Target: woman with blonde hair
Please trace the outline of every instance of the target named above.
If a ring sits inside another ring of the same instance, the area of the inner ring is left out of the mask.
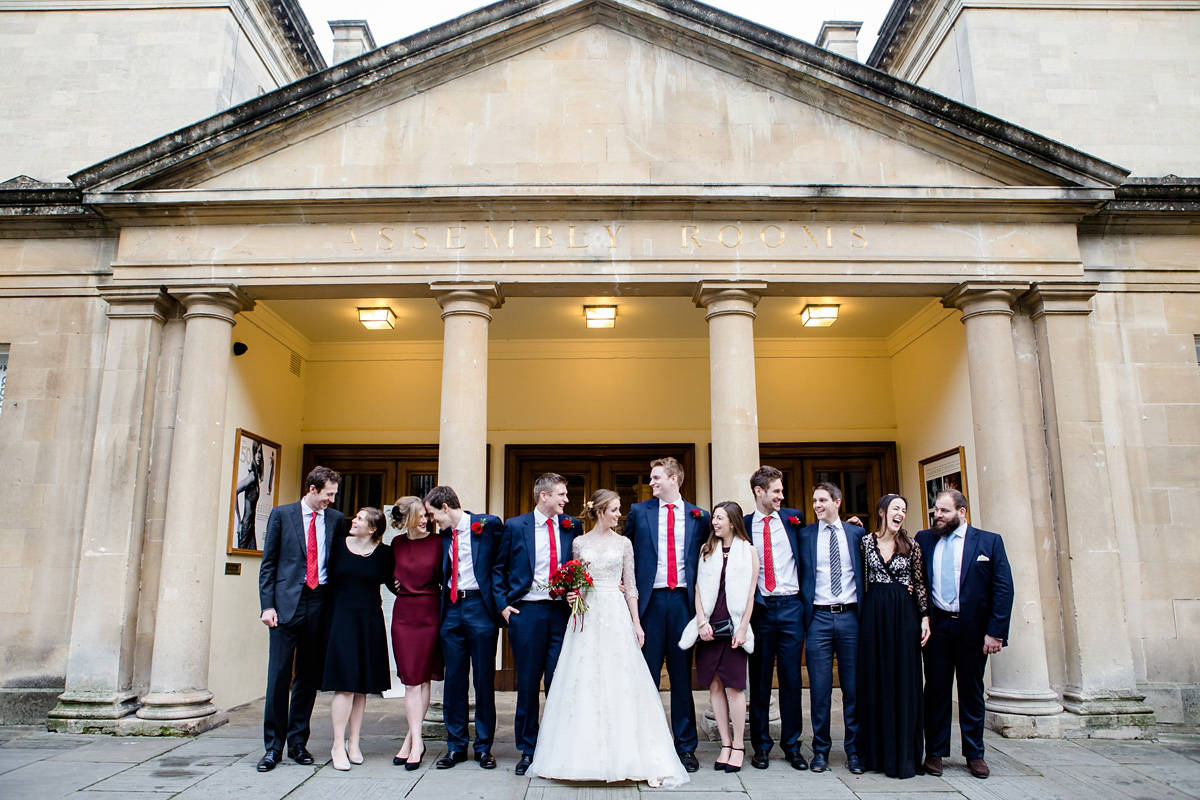
[[[699,641],[696,654],[697,679],[709,685],[711,702],[723,747],[713,768],[718,771],[739,772],[744,762],[744,735],[746,712],[745,690],[747,683],[749,653],[753,651],[754,639],[750,624],[759,569],[757,551],[745,528],[742,509],[735,501],[718,503],[713,510],[709,537],[701,549],[696,581],[696,615],[684,631],[678,646],[685,649]]]
[[[392,645],[398,676],[405,687],[405,701],[408,730],[399,752],[393,758],[393,764],[411,770],[419,769],[426,748],[422,739],[422,724],[430,702],[430,681],[444,679],[444,668],[438,630],[440,613],[442,577],[442,549],[439,537],[429,534],[425,505],[419,497],[406,496],[397,500],[390,512],[390,525],[398,531],[392,542],[394,564],[392,589],[396,593],[391,626]]]

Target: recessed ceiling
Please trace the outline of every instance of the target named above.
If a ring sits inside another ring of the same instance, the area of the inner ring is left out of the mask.
[[[513,297],[494,312],[489,334],[493,340],[540,340],[669,339],[706,338],[709,333],[704,311],[686,297],[609,297],[547,298]],[[262,302],[312,342],[379,342],[440,340],[443,332],[440,307],[431,299],[369,297],[356,299],[300,300],[273,300]],[[756,308],[755,335],[760,338],[885,338],[930,302],[931,298],[831,297],[764,297]],[[807,303],[839,303],[839,320],[829,328],[806,328],[801,325],[800,312]],[[357,307],[389,306],[396,314],[395,330],[368,331],[358,322]],[[619,306],[616,326],[611,329],[590,329],[585,326],[583,305],[612,304]]]

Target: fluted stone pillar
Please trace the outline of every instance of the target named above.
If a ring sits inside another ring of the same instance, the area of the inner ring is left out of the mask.
[[[149,694],[145,696],[137,717],[176,732],[198,732],[219,722],[208,686],[215,553],[227,508],[219,493],[225,432],[226,393],[235,314],[253,308],[253,300],[235,286],[197,286],[169,290],[185,307],[184,349],[167,495],[167,504]]]
[[[1090,301],[1098,288],[1096,284],[1038,285],[1025,297],[1036,331],[1051,485],[1065,645],[1067,686],[1064,691],[1068,732],[1126,738],[1154,737],[1155,715],[1137,688],[1125,608],[1121,568],[1090,326]]]
[[[1029,285],[970,283],[959,285],[944,301],[946,306],[960,309],[966,333],[970,387],[978,479],[972,495],[971,519],[975,525],[1002,534],[1013,573],[1014,601],[1008,646],[991,659],[992,684],[986,692],[987,725],[1009,737],[1061,736],[1061,703],[1049,684],[1026,453],[1023,444],[1022,414],[1012,331],[1013,302]]]
[[[498,284],[461,284],[445,283],[430,286],[443,310],[444,330],[444,348],[440,416],[438,483],[455,488],[465,510],[486,512],[488,332],[492,309],[502,306],[503,296]]]
[[[709,331],[710,353],[710,394],[712,457],[711,466],[713,504],[734,499],[745,509],[753,509],[753,496],[749,484],[750,477],[759,467],[759,438],[755,373],[755,353],[753,323],[756,316],[755,308],[767,284],[759,282],[722,283],[705,281],[698,286],[694,298],[697,306],[705,308]]]
[[[47,718],[48,729],[67,732],[115,732],[119,720],[133,714],[138,706],[133,677],[142,552],[156,373],[164,323],[171,301],[158,287],[101,287],[100,292],[107,302],[109,321],[85,509],[81,548],[76,583],[65,691]]]

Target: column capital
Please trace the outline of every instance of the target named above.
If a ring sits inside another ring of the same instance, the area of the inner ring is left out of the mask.
[[[106,313],[109,318],[151,318],[164,323],[176,301],[167,295],[161,286],[145,286],[109,285],[98,287],[99,295],[109,304]]]
[[[1020,295],[1029,289],[1029,283],[1016,283],[965,282],[954,288],[943,300],[943,305],[947,308],[956,308],[960,310],[964,321],[971,317],[984,314],[1001,314],[1009,317],[1013,315],[1013,304]]]
[[[714,317],[729,314],[740,314],[754,319],[756,315],[754,310],[761,297],[761,293],[769,285],[765,282],[734,282],[702,281],[697,286],[693,299],[696,306],[707,309],[706,320],[710,320]]]
[[[1047,314],[1067,314],[1088,316],[1091,312],[1090,300],[1098,291],[1099,283],[1069,283],[1059,284],[1038,282],[1022,298],[1029,306],[1031,318],[1037,319]]]
[[[194,285],[172,286],[167,288],[168,293],[182,304],[185,310],[184,319],[199,317],[208,317],[226,320],[232,324],[237,313],[252,310],[256,301],[236,285],[230,284],[198,284]]]
[[[504,301],[503,293],[498,283],[466,283],[440,282],[430,284],[430,288],[439,304],[443,308],[442,319],[462,314],[479,316],[491,321],[490,310],[501,307]]]

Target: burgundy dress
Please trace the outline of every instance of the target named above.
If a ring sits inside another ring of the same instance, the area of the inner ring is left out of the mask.
[[[696,647],[696,669],[698,682],[702,685],[711,685],[714,675],[720,675],[724,688],[738,690],[745,690],[747,683],[749,656],[743,648],[732,648],[730,638],[716,638],[712,641],[698,640]],[[718,595],[710,616],[710,622],[714,623],[726,619],[731,619],[726,596],[726,575],[727,559],[730,547],[722,547],[723,559]]]
[[[442,680],[445,674],[439,638],[440,597],[442,548],[440,537],[435,535],[413,540],[402,534],[393,538],[391,544],[394,555],[394,578],[400,585],[394,604],[391,626],[392,643],[398,676],[403,684],[413,686],[432,680]]]

